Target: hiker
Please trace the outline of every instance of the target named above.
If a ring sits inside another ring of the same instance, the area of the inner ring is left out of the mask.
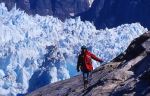
[[[81,70],[83,74],[84,88],[85,90],[87,87],[87,85],[89,81],[90,78],[91,80],[92,76],[91,72],[93,69],[92,63],[92,59],[93,59],[99,62],[103,62],[103,60],[97,57],[88,50],[86,46],[82,46],[81,48],[81,52],[79,56],[78,55],[77,68],[77,72],[79,72]]]

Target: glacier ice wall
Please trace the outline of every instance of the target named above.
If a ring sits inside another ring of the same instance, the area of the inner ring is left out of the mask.
[[[20,94],[26,93],[29,87],[29,81],[33,76],[34,73],[39,71],[41,73],[37,74],[40,75],[45,72],[47,73],[49,77],[47,77],[49,84],[57,81],[66,79],[77,74],[75,70],[76,66],[77,57],[80,51],[80,46],[84,45],[88,46],[89,50],[90,50],[98,56],[105,60],[105,62],[108,62],[124,51],[128,46],[132,40],[138,37],[142,34],[148,30],[143,27],[138,23],[130,24],[125,24],[120,26],[116,28],[102,30],[98,30],[89,22],[81,22],[80,18],[72,19],[68,19],[64,22],[62,22],[58,19],[51,16],[47,16],[43,17],[38,15],[34,16],[29,16],[24,12],[14,8],[9,12],[3,3],[0,6],[0,37],[0,95],[11,96],[15,95],[19,93]],[[100,65],[95,62],[94,63],[95,68]]]

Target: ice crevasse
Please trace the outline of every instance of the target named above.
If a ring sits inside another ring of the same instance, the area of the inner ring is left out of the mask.
[[[56,18],[51,16],[45,16],[43,17],[38,15],[30,16],[14,7],[11,11],[8,11],[4,4],[2,2],[0,5],[0,66],[0,95],[9,96],[14,96],[18,94],[23,94],[29,91],[30,86],[31,86],[30,82],[34,77],[35,72],[39,72],[38,76],[39,75],[46,71],[47,76],[42,78],[44,80],[48,80],[45,82],[51,83],[69,78],[77,74],[76,67],[77,57],[80,51],[80,47],[85,44],[93,53],[102,58],[106,62],[110,61],[121,53],[125,51],[131,42],[133,40],[138,37],[142,34],[148,30],[143,27],[138,23],[128,24],[121,25],[116,28],[101,30],[96,30],[93,24],[87,21],[84,22],[80,20],[80,16],[74,19],[68,19],[63,22]],[[94,61],[94,67],[98,67],[100,64]]]

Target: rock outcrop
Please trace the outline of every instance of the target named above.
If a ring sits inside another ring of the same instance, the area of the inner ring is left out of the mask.
[[[150,40],[150,33],[148,32],[133,41],[127,50],[122,54],[116,58],[111,62],[107,64],[103,65],[98,68],[97,68],[92,72],[92,76],[93,78],[88,86],[87,90],[84,90],[83,87],[82,75],[79,75],[72,78],[45,86],[29,94],[26,95],[29,96],[149,96],[150,94],[150,56],[149,52]]]

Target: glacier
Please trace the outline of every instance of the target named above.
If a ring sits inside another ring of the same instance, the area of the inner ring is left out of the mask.
[[[95,26],[91,23],[87,21],[84,22],[80,20],[80,16],[74,19],[68,19],[63,22],[57,18],[50,16],[45,16],[43,17],[38,15],[32,16],[27,15],[25,12],[21,11],[15,7],[10,11],[7,10],[4,3],[1,3],[0,6],[0,37],[0,95],[5,96],[15,96],[18,94],[23,94],[33,90],[35,88],[31,88],[31,86],[35,86],[36,88],[41,87],[35,84],[40,83],[52,83],[69,78],[78,74],[80,74],[76,72],[76,67],[77,57],[80,52],[80,47],[85,44],[93,53],[100,57],[105,61],[104,64],[110,61],[117,56],[126,50],[129,45],[131,41],[138,37],[144,33],[147,32],[147,28],[145,28],[138,23],[128,24],[121,25],[116,28],[101,30],[96,30]],[[95,68],[101,65],[94,61],[93,62],[94,68]],[[38,78],[39,80],[37,83],[33,84]]]

